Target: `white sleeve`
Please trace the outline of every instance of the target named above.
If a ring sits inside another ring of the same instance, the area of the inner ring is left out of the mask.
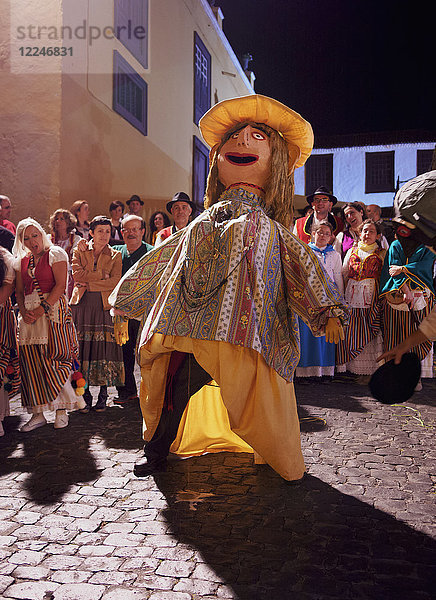
[[[51,267],[54,263],[61,262],[67,262],[68,264],[68,256],[66,252],[60,247],[54,245],[50,247],[49,252],[49,264]]]
[[[6,249],[2,249],[2,253],[5,265],[6,271],[4,279],[4,283],[10,284],[14,282],[15,278],[15,274],[14,265],[15,261],[13,256]]]
[[[381,241],[381,247],[384,249],[388,250],[389,248],[389,244],[385,236],[383,234],[381,237],[380,243]]]
[[[341,256],[341,248],[343,237],[343,232],[339,232],[335,239],[333,243],[333,247]]]

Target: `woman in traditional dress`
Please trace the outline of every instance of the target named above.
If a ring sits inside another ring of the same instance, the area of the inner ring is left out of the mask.
[[[156,241],[156,237],[159,232],[163,229],[171,226],[170,220],[168,216],[165,212],[159,211],[153,213],[149,221],[149,230],[150,232],[148,241],[151,245],[155,245]]]
[[[359,241],[348,251],[344,259],[343,270],[344,283],[346,287],[345,294],[345,299],[351,310],[348,324],[345,329],[345,338],[337,345],[336,354],[337,372],[343,372],[347,371],[356,375],[367,376],[372,374],[378,367],[376,357],[381,353],[382,347],[380,304],[378,295],[380,275],[386,250],[382,249],[379,243],[381,232],[380,226],[369,218],[361,224]]]
[[[73,360],[77,357],[77,340],[65,293],[67,277],[68,256],[63,249],[51,243],[40,224],[33,219],[27,217],[18,224],[13,253],[19,262],[16,281],[16,296],[19,309],[19,352],[22,386],[21,390],[22,404],[33,417],[23,426],[20,431],[27,432],[47,424],[44,413],[47,409],[56,410],[54,427],[59,429],[68,426],[67,410],[77,409],[77,398],[70,379]]]
[[[81,241],[73,256],[73,274],[75,285],[71,299],[74,321],[77,329],[80,349],[81,370],[88,385],[83,398],[87,405],[81,412],[88,413],[92,406],[92,396],[88,386],[101,386],[95,409],[99,413],[105,410],[108,395],[107,386],[121,386],[124,382],[124,369],[121,349],[115,342],[113,325],[108,297],[121,278],[122,268],[121,253],[108,246],[111,235],[111,220],[105,216],[97,216],[90,223],[91,240],[86,243]]]
[[[13,256],[5,249],[0,246],[0,436],[4,436],[3,422],[4,418],[9,415],[9,399],[18,393],[20,384],[20,376],[17,341],[17,329],[15,315],[12,308],[10,297],[12,293],[15,279],[15,274],[13,266]]]
[[[316,337],[312,334],[310,328],[299,318],[300,342],[300,360],[296,370],[296,376],[301,383],[307,382],[306,378],[312,377],[324,382],[330,381],[334,375],[335,365],[335,345],[327,342],[324,336]],[[341,295],[343,295],[344,289],[342,274],[342,263],[340,254],[328,243],[333,234],[333,225],[327,221],[316,226],[314,230],[314,243],[307,244],[313,251],[329,277],[336,285]]]
[[[434,304],[433,267],[436,255],[419,240],[415,231],[416,226],[401,218],[394,218],[392,222],[396,228],[396,239],[390,246],[380,278],[380,295],[383,300],[383,318],[384,352],[388,351],[402,342],[402,340],[417,330],[424,318],[430,313]],[[433,343],[427,340],[419,345],[414,349],[421,361],[421,376],[425,378],[433,377]],[[421,388],[420,382],[417,389]]]
[[[89,239],[89,224],[88,220],[89,216],[89,207],[88,203],[84,200],[77,200],[71,207],[71,212],[75,217],[77,221],[76,229],[80,236],[87,240]]]
[[[79,242],[82,238],[76,232],[75,228],[77,224],[76,219],[72,213],[65,209],[57,209],[50,217],[50,231],[49,238],[55,245],[59,246],[65,250],[68,256],[67,298],[70,298],[74,286],[74,282],[72,274],[72,258],[73,252]]]
[[[328,282],[323,270],[312,252],[287,229],[292,219],[293,170],[304,163],[311,151],[313,139],[312,126],[298,114],[279,102],[259,94],[218,102],[200,121],[202,135],[211,148],[211,165],[206,194],[205,211],[185,227],[168,238],[134,265],[111,296],[111,302],[129,318],[144,318],[144,325],[140,339],[141,389],[141,408],[144,419],[145,456],[135,464],[134,473],[138,476],[146,476],[166,468],[166,458],[178,431],[180,420],[193,395],[213,378],[218,385],[227,429],[255,450],[258,462],[266,462],[290,483],[298,483],[304,475],[305,468],[300,443],[299,424],[292,381],[299,358],[298,313],[315,333],[337,340],[342,332],[340,320],[344,317],[344,306],[335,286]],[[207,435],[205,424],[216,406],[206,402],[193,423],[203,434],[199,452],[216,451],[215,440],[220,439],[221,429],[215,418],[214,436]],[[188,438],[192,431],[182,426]]]

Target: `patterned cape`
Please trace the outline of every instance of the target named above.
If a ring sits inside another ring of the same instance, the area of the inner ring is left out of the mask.
[[[171,236],[160,246],[147,254],[127,272],[109,298],[109,302],[116,308],[123,310],[129,318],[141,319],[143,326],[139,346],[146,344],[154,333],[226,342],[255,350],[261,354],[268,365],[288,381],[292,381],[294,371],[299,359],[299,333],[297,316],[301,317],[316,336],[324,335],[327,319],[332,316],[346,320],[345,301],[332,283],[328,281],[322,267],[312,251],[284,227],[267,216],[258,196],[240,188],[226,191],[212,207],[205,211],[184,229]]]

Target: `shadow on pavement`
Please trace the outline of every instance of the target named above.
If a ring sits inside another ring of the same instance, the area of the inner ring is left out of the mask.
[[[29,473],[22,486],[28,493],[28,499],[40,504],[50,504],[62,500],[64,494],[68,493],[74,484],[85,484],[96,479],[103,469],[99,468],[90,449],[90,444],[103,440],[102,448],[116,448],[135,451],[143,446],[141,431],[142,419],[138,405],[132,405],[121,408],[116,406],[110,407],[103,413],[96,413],[92,411],[86,415],[76,412],[69,414],[69,426],[60,430],[54,429],[52,423],[28,433],[21,433],[18,429],[20,421],[19,417],[7,417],[7,435],[0,439],[0,475],[15,472]],[[21,424],[26,421],[27,417],[21,420]]]
[[[369,395],[369,390],[366,386],[349,383],[346,385],[333,382],[328,384],[314,383],[310,383],[306,385],[295,383],[295,392],[297,400],[297,405],[303,404],[318,407],[337,409],[349,412],[365,413],[369,411],[358,399],[367,400]]]
[[[162,512],[178,540],[196,549],[202,556],[209,580],[222,582],[231,588],[234,599],[245,600],[329,599],[333,598],[379,600],[430,599],[434,590],[430,581],[436,544],[430,537],[416,531],[389,515],[338,491],[311,475],[298,487],[287,486],[268,466],[254,469],[249,458],[241,462],[241,456],[228,455],[225,459],[210,455],[173,464],[167,472],[154,478],[167,500],[169,508]],[[177,501],[180,489],[215,494],[196,505],[196,511],[186,502]]]

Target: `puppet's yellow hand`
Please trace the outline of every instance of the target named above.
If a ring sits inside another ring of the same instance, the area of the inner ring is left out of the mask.
[[[114,330],[115,340],[118,345],[122,346],[127,342],[129,338],[128,329],[128,320],[122,319],[116,319],[114,323]]]
[[[344,340],[344,331],[339,319],[334,317],[330,317],[327,322],[325,332],[326,342],[338,344],[339,340]]]

